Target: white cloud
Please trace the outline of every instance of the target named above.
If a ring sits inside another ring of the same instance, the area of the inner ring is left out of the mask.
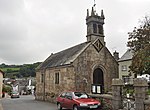
[[[86,9],[89,8],[90,10],[93,5],[93,0],[73,0],[75,1],[67,0],[33,0],[0,0],[0,37],[1,41],[0,46],[0,63],[5,62],[11,64],[18,64],[29,63],[39,61],[43,61],[52,53],[60,51],[77,44],[86,41],[86,24],[85,20],[86,16]],[[128,36],[127,33],[133,29],[134,27],[138,25],[138,20],[142,18],[145,14],[149,13],[150,8],[147,2],[150,0],[107,0],[103,1],[97,0],[96,3],[96,9],[99,14],[102,8],[104,11],[105,18],[105,23],[104,28],[106,45],[112,53],[115,50],[119,51],[122,55],[126,50],[126,44]]]

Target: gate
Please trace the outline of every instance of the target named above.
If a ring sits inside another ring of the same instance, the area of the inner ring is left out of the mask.
[[[128,85],[127,87],[127,85],[123,87],[123,92],[122,96],[123,94],[123,99],[122,104],[123,102],[122,106],[123,104],[123,110],[135,110],[135,100],[133,92],[134,94],[134,87],[132,85]]]
[[[113,79],[112,82],[112,96],[113,96],[112,98],[113,110],[117,110],[121,109],[126,110],[145,110],[144,103],[144,101],[148,99],[148,95],[147,93],[148,89],[148,85],[146,80],[145,79],[135,78],[132,85],[131,84],[129,85],[125,85],[121,79]]]
[[[130,99],[124,99],[123,102],[123,110],[135,110],[135,101]]]

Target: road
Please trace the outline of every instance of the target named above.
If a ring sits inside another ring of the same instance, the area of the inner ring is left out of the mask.
[[[23,95],[25,96],[20,96],[20,98],[12,98],[14,99],[8,98],[3,98],[1,101],[3,109],[4,110],[57,110],[56,104],[53,104],[48,102],[38,101],[34,100],[34,96],[28,95]]]

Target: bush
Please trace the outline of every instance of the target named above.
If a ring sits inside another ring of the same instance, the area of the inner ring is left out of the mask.
[[[123,90],[123,95],[126,96],[128,94],[133,97],[134,95],[134,89],[133,85],[128,85],[124,87]]]
[[[95,99],[100,101],[101,103],[101,110],[112,110],[112,105],[111,100],[103,98],[95,98]]]
[[[11,93],[12,87],[9,85],[3,85],[2,92],[7,93],[10,95]]]
[[[147,94],[150,95],[150,89],[148,89]]]

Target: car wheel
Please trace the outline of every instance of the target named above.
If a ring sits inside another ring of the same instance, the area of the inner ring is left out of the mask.
[[[57,109],[60,110],[62,110],[61,104],[59,102],[57,105]]]
[[[78,108],[79,107],[75,106],[74,105],[73,110],[78,110]]]

